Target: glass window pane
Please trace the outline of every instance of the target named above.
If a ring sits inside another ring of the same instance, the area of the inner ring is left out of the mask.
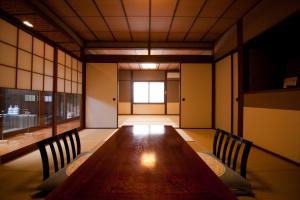
[[[134,82],[134,103],[148,103],[148,82]]]
[[[150,96],[150,103],[164,103],[164,82],[150,82],[150,86],[149,90]]]

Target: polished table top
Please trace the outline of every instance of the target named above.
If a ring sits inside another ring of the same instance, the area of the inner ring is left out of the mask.
[[[181,137],[172,126],[147,125],[139,125],[135,126],[123,126],[76,171],[64,182],[49,195],[47,199],[70,199],[74,200],[91,199],[194,199],[205,199],[215,200],[222,199],[226,200],[237,199],[233,194],[209,168],[196,153]]]

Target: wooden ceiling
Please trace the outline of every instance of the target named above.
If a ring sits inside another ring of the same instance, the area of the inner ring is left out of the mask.
[[[21,20],[26,19],[34,24],[34,29],[69,50],[75,53],[79,52],[80,45],[74,36],[67,34],[64,28],[58,21],[50,17],[50,19],[43,15],[45,7],[50,10],[69,28],[85,43],[92,42],[147,42],[150,46],[152,42],[173,42],[182,43],[209,42],[213,43],[229,28],[247,12],[262,0],[42,0],[33,0],[29,1],[21,0],[9,0],[5,1],[1,0],[1,9],[11,15]]]
[[[180,67],[180,64],[178,63],[157,63],[156,65],[156,69],[147,69],[150,70],[154,70],[171,71],[179,71]],[[119,66],[119,70],[146,70],[142,68],[142,63],[119,63],[118,66]]]

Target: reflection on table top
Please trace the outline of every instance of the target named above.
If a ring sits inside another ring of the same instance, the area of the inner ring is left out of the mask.
[[[221,181],[208,167],[192,149],[178,134],[175,129],[170,126],[141,126],[128,126],[122,127],[101,147],[76,171],[63,183],[50,194],[46,199],[154,199],[211,199],[215,200],[219,199],[230,200],[236,198]]]

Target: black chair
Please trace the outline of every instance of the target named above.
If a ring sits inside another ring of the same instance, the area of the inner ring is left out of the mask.
[[[223,130],[217,129],[214,137],[213,146],[213,154],[219,159],[226,165],[230,168],[236,171],[238,162],[238,159],[240,159],[240,175],[245,178],[246,178],[246,176],[247,162],[250,151],[252,144],[253,143],[249,141],[240,137],[227,132]],[[239,151],[241,150],[242,152]]]
[[[64,133],[48,138],[37,143],[37,145],[39,149],[42,161],[43,171],[43,180],[45,180],[49,178],[50,174],[50,165],[46,147],[47,146],[49,145],[51,151],[50,151],[52,155],[55,174],[58,171],[63,168],[78,156],[81,152],[81,145],[80,140],[77,129],[73,129]],[[71,153],[72,151],[72,155],[71,157]],[[55,147],[56,144],[56,149]],[[60,165],[59,163],[60,160]]]

